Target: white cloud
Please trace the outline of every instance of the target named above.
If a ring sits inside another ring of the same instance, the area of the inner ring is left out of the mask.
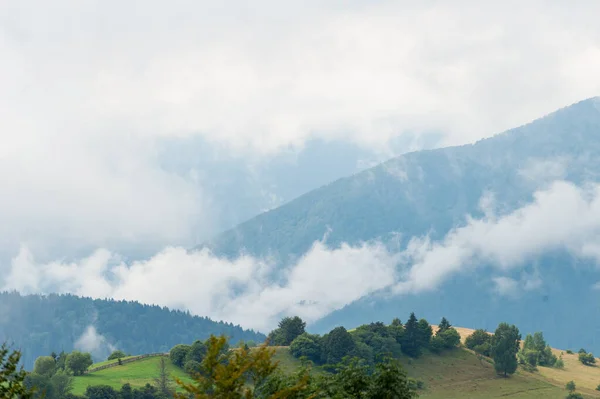
[[[66,292],[98,298],[110,297],[179,308],[185,308],[196,314],[208,316],[267,331],[275,325],[281,315],[298,315],[311,322],[364,296],[386,287],[397,279],[396,270],[397,257],[378,244],[351,247],[345,244],[336,249],[330,249],[318,241],[302,258],[282,272],[276,272],[270,262],[249,257],[241,257],[232,261],[215,257],[207,250],[190,253],[181,248],[168,248],[147,260],[126,264],[119,261],[118,257],[104,250],[97,251],[87,258],[73,263],[58,262],[38,263],[25,247],[13,261],[12,269],[6,280],[5,289],[16,289],[22,292]]]
[[[395,288],[396,292],[419,292],[434,289],[452,274],[476,269],[479,264],[490,264],[503,271],[509,271],[546,252],[555,249],[566,249],[576,255],[600,261],[599,251],[600,241],[600,185],[591,185],[581,188],[567,182],[559,181],[554,183],[546,190],[537,192],[533,202],[506,215],[498,217],[490,214],[480,220],[469,218],[466,226],[452,229],[441,242],[433,242],[426,237],[421,239],[413,239],[404,254],[404,262],[409,266],[402,281]],[[540,286],[541,280],[537,274],[523,277],[522,285],[524,289],[534,289]],[[508,292],[515,287],[516,281],[501,277],[494,281],[500,291]]]
[[[89,325],[81,336],[76,341],[73,346],[77,349],[85,352],[89,352],[97,359],[105,359],[110,353],[116,349],[103,335],[99,334],[93,325]]]
[[[326,2],[310,0],[294,4],[272,1],[246,2],[172,1],[116,2],[8,0],[0,3],[0,141],[0,255],[14,252],[23,241],[44,260],[59,256],[78,257],[83,251],[102,246],[127,255],[139,250],[147,255],[169,245],[187,245],[211,231],[212,196],[190,179],[166,173],[156,162],[156,137],[201,135],[240,153],[266,154],[301,145],[310,137],[337,138],[379,148],[404,131],[417,136],[423,132],[447,132],[445,143],[464,143],[528,121],[553,109],[600,93],[600,29],[596,20],[600,7],[596,1],[579,2],[577,8],[561,2],[451,2],[398,2],[378,1]]]

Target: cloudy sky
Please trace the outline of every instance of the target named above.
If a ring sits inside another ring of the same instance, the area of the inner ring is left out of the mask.
[[[145,269],[169,264],[167,256],[186,257],[184,249],[220,228],[213,217],[218,208],[210,189],[195,173],[173,173],[163,167],[158,155],[165,140],[187,140],[195,136],[241,160],[268,159],[289,150],[299,151],[311,138],[353,143],[360,147],[385,151],[391,141],[405,134],[442,133],[441,146],[471,142],[531,120],[573,102],[600,94],[600,43],[600,2],[508,1],[494,3],[470,1],[261,1],[250,3],[239,1],[51,1],[8,0],[0,2],[0,260],[0,268],[11,272],[5,287],[40,292],[44,287],[23,269],[42,266],[67,284],[65,290],[81,293],[82,287],[68,278],[68,268],[93,272],[106,267],[117,267],[124,281]],[[380,276],[389,276],[397,256],[376,247],[349,248],[347,253],[334,253],[318,243],[303,260],[310,271],[319,256],[331,256],[343,264],[345,255],[370,262],[374,252]],[[227,285],[234,273],[204,252],[181,259],[181,267],[214,269],[215,279]],[[416,282],[431,260],[422,252],[433,244],[421,243],[413,273],[398,290],[420,290],[428,286]],[[260,284],[261,271],[270,267],[266,260],[240,259],[228,266],[245,269],[254,284]],[[141,290],[124,284],[117,287],[86,287],[103,294],[149,300]],[[305,312],[313,318],[356,298],[349,291]],[[216,317],[237,318],[239,311],[218,307],[196,311]],[[307,272],[299,269],[294,292],[314,287]],[[123,267],[121,262],[141,250],[149,255]],[[167,304],[184,306],[193,300],[182,296]],[[382,288],[365,284],[358,294]],[[277,286],[267,295],[288,295],[277,291]],[[468,248],[465,256],[482,250]],[[505,279],[498,286],[512,286]],[[460,241],[461,234],[449,238]]]

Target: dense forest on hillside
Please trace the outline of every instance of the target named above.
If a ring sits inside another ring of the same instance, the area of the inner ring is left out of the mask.
[[[0,342],[6,341],[21,349],[23,363],[27,369],[31,369],[35,359],[39,356],[62,351],[69,352],[74,349],[75,342],[92,326],[101,337],[97,338],[96,357],[105,356],[113,346],[132,354],[139,354],[168,351],[174,344],[208,338],[211,334],[228,336],[232,343],[243,340],[263,341],[265,336],[256,332],[243,329],[239,326],[223,322],[217,322],[205,317],[192,316],[189,312],[178,311],[156,306],[144,305],[134,302],[107,300],[96,300],[69,295],[50,294],[46,296],[34,295],[23,296],[15,292],[1,292],[0,297]]]

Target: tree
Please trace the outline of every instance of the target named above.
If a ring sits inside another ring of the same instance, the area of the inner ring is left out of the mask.
[[[196,340],[190,347],[185,359],[186,362],[191,361],[202,362],[207,350],[205,345],[201,340]]]
[[[465,346],[470,349],[474,351],[477,346],[479,346],[487,344],[491,344],[492,335],[487,332],[488,331],[481,329],[476,330],[470,335],[465,339]],[[483,355],[488,356],[490,355],[489,351],[488,353],[482,353]]]
[[[580,352],[578,356],[579,361],[583,364],[586,365],[592,365],[596,363],[596,360],[593,354],[592,353],[588,353]]]
[[[495,332],[492,338],[491,352],[495,369],[498,374],[502,374],[506,377],[516,371],[518,365],[516,356],[519,350],[521,336],[517,327],[506,323],[500,323]]]
[[[420,338],[418,322],[414,312],[412,312],[405,326],[404,332],[401,343],[402,351],[409,356],[414,357],[418,357],[421,349],[419,344]]]
[[[575,382],[571,380],[571,381],[568,382],[565,387],[571,393],[575,391],[576,390],[576,386]]]
[[[119,350],[115,350],[108,356],[107,360],[111,360],[123,358],[127,356],[123,351]]]
[[[83,353],[79,351],[73,351],[67,356],[66,363],[66,367],[73,372],[74,375],[82,375],[93,363],[90,353]]]
[[[451,327],[452,327],[451,325],[445,317],[443,317],[439,324],[438,329],[436,333],[437,334],[441,333],[447,330]]]
[[[382,362],[377,364],[370,386],[368,397],[370,399],[411,399],[417,396],[416,392],[412,388],[400,364],[397,360],[388,358]]]
[[[35,373],[30,373],[25,377],[24,383],[27,388],[35,390],[34,399],[53,399],[55,396],[54,388],[48,376],[43,375]]]
[[[179,344],[174,346],[171,350],[169,355],[171,362],[175,365],[179,367],[184,367],[187,355],[192,346],[188,345]]]
[[[322,350],[321,345],[321,340],[319,336],[305,333],[293,340],[290,346],[290,351],[293,356],[297,358],[305,357],[314,362],[319,362],[321,358],[321,354]]]
[[[55,366],[56,368],[56,363],[53,357],[49,356],[39,356],[35,361],[33,371],[35,373],[49,377],[54,374]]]
[[[275,346],[289,346],[294,339],[305,332],[306,324],[300,317],[297,316],[293,317],[286,317],[281,320],[278,325],[278,328],[272,331],[269,335],[269,344]]]
[[[165,358],[161,356],[158,366],[158,376],[154,380],[157,388],[164,396],[168,397],[172,397],[174,391],[172,382],[169,376],[167,365]]]
[[[561,354],[559,358],[556,361],[554,365],[555,368],[562,369],[564,368],[564,362]]]
[[[85,395],[87,399],[118,399],[118,393],[111,386],[105,385],[97,385],[93,386],[87,386]]]
[[[202,399],[223,399],[244,398],[249,399],[257,397],[254,392],[266,380],[277,371],[277,363],[272,360],[275,351],[264,345],[253,349],[240,348],[225,352],[223,350],[227,344],[227,340],[224,336],[218,337],[211,336],[207,341],[207,352],[202,362],[201,371],[193,376],[194,381],[188,384],[176,378],[177,383],[186,393],[176,393],[175,397],[179,399],[187,399],[191,398]],[[296,385],[283,388],[268,397],[275,398],[294,398],[296,394],[306,388],[307,380],[301,380]]]
[[[351,354],[354,350],[356,345],[352,337],[344,327],[340,326],[335,328],[323,337],[323,352],[324,362],[332,365],[338,363],[346,356]]]
[[[433,335],[433,330],[431,326],[426,319],[420,319],[418,322],[418,344],[420,348],[425,348],[429,347],[430,341]]]
[[[63,398],[71,392],[73,388],[74,378],[63,370],[58,370],[50,379],[51,383],[55,394],[57,398]]]
[[[21,358],[21,353],[18,351],[10,351],[5,343],[0,346],[0,399],[28,399],[33,398],[34,393],[34,389],[26,387],[25,380],[27,374],[23,368],[18,366]]]
[[[460,343],[461,338],[459,332],[454,328],[450,327],[440,332],[439,329],[436,335],[436,339],[438,337],[440,338],[445,349],[449,349],[457,347]]]

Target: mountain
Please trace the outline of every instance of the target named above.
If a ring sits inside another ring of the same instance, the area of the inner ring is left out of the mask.
[[[567,181],[579,186],[600,180],[600,98],[591,98],[564,108],[528,124],[468,145],[408,153],[349,177],[343,178],[301,196],[285,205],[264,213],[221,234],[205,244],[218,255],[232,257],[244,252],[259,257],[272,256],[284,265],[309,250],[315,241],[320,240],[326,235],[329,247],[375,240],[404,249],[411,238],[427,236],[434,242],[440,242],[451,230],[468,224],[468,217],[483,218],[486,212],[480,206],[482,199],[492,192],[500,214],[507,214],[532,202],[536,192],[548,187],[555,180]],[[600,342],[596,339],[600,326],[599,291],[591,289],[591,284],[600,279],[592,261],[560,248],[547,251],[508,271],[514,279],[539,273],[542,284],[535,289],[523,290],[514,298],[493,293],[493,272],[483,266],[478,273],[457,273],[435,291],[397,296],[372,296],[348,305],[312,325],[314,331],[322,332],[335,325],[358,325],[373,319],[387,320],[412,311],[432,320],[445,315],[461,325],[482,325],[492,329],[500,320],[518,324],[525,333],[542,329],[557,346],[569,348],[576,343],[600,352]]]
[[[232,342],[253,340],[261,343],[266,337],[262,334],[236,326],[230,323],[217,322],[204,317],[193,316],[186,312],[171,310],[163,307],[144,305],[134,302],[107,300],[95,300],[68,295],[51,294],[46,296],[34,295],[23,296],[14,292],[0,292],[0,342],[7,342],[22,350],[24,366],[30,370],[37,356],[48,355],[52,352],[69,352],[76,348],[92,352],[96,361],[104,360],[111,350],[116,348],[132,354],[139,354],[165,352],[175,345],[183,342],[190,343],[198,339],[206,339],[212,334],[229,336]]]

